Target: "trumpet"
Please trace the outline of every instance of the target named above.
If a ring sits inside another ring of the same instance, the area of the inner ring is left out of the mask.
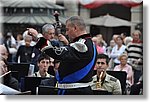
[[[101,82],[102,78],[102,77],[104,73],[105,72],[101,72],[99,76],[99,79],[96,83],[96,89],[100,89],[102,86],[101,87],[102,80]]]
[[[56,88],[58,88],[58,82],[57,80],[55,87]]]

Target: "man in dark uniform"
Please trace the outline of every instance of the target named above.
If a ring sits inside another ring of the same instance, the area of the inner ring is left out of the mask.
[[[84,22],[83,19],[78,16],[71,16],[66,22],[66,33],[72,43],[69,44],[69,45],[62,47],[57,47],[52,45],[52,44],[42,37],[40,38],[39,39],[36,45],[37,48],[41,50],[41,51],[54,58],[55,59],[60,60],[60,65],[57,72],[56,77],[58,81],[58,87],[59,89],[58,94],[60,95],[67,94],[72,95],[70,94],[76,95],[83,94],[87,95],[88,94],[92,94],[92,89],[91,91],[90,83],[92,80],[93,69],[96,61],[96,56],[97,54],[95,46],[92,41],[91,38],[91,37],[86,31],[86,27]],[[37,37],[38,36],[38,32],[35,30],[31,28],[29,30],[29,34],[33,36],[33,37]]]

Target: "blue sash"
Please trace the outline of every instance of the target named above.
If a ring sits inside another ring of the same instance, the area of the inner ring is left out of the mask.
[[[94,64],[96,57],[96,47],[94,46],[93,45],[94,49],[94,55],[92,61],[90,63],[80,70],[69,75],[63,78],[63,80],[60,80],[58,71],[56,74],[56,77],[60,84],[61,83],[73,83],[78,81],[85,77],[87,75],[94,65]]]
[[[93,46],[94,50],[94,53],[93,58],[90,63],[80,70],[73,73],[65,77],[61,80],[60,79],[58,71],[56,73],[56,78],[60,84],[63,83],[74,83],[84,78],[89,72],[93,67],[95,63],[94,64],[96,57],[96,48],[97,47]]]

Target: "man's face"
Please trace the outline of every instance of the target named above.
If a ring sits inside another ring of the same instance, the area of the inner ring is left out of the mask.
[[[127,64],[127,57],[124,56],[120,58],[120,63],[123,65]]]
[[[97,59],[96,64],[96,68],[98,72],[107,71],[105,70],[109,67],[108,66],[106,62],[106,59],[99,59],[101,58]]]
[[[0,61],[0,75],[2,75],[8,71],[7,66],[4,62],[5,61]]]
[[[54,38],[55,33],[55,29],[49,29],[48,32],[43,34],[44,38],[48,40],[50,40]]]
[[[48,59],[44,59],[42,60],[38,63],[39,71],[43,72],[47,72],[50,65],[50,61]]]
[[[8,58],[8,53],[6,48],[2,45],[0,45],[0,55],[6,59]]]
[[[30,37],[26,37],[28,38],[25,38],[25,44],[26,46],[30,46],[30,44],[32,40]]]
[[[113,47],[115,46],[115,44],[114,40],[112,41],[110,41],[110,46]]]
[[[118,45],[122,45],[123,42],[121,38],[117,38],[116,40]]]
[[[134,41],[135,40],[139,40],[140,38],[139,34],[138,33],[134,33],[133,36]]]
[[[75,30],[76,30],[74,26],[69,23],[69,20],[66,24],[66,35],[68,35],[69,39],[72,41],[75,37],[74,38],[75,34]]]

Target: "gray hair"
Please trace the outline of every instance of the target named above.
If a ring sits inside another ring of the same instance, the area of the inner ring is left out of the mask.
[[[141,35],[141,31],[139,30],[135,30],[132,34],[133,37],[133,34],[137,33],[137,35],[138,33],[140,37]]]
[[[51,24],[45,24],[42,28],[42,33],[45,34],[43,33],[48,33],[48,30],[51,29],[55,29],[55,27]]]
[[[133,38],[131,37],[126,37],[124,40],[125,45],[128,45],[129,42],[132,42]]]
[[[73,16],[69,18],[66,22],[67,23],[68,21],[71,25],[72,26],[76,25],[77,26],[78,26],[81,31],[85,30],[86,28],[86,26],[83,19],[81,17],[77,16]]]
[[[23,38],[25,41],[26,38],[30,38],[32,41],[32,36],[28,35],[28,30],[26,30],[23,34]]]

